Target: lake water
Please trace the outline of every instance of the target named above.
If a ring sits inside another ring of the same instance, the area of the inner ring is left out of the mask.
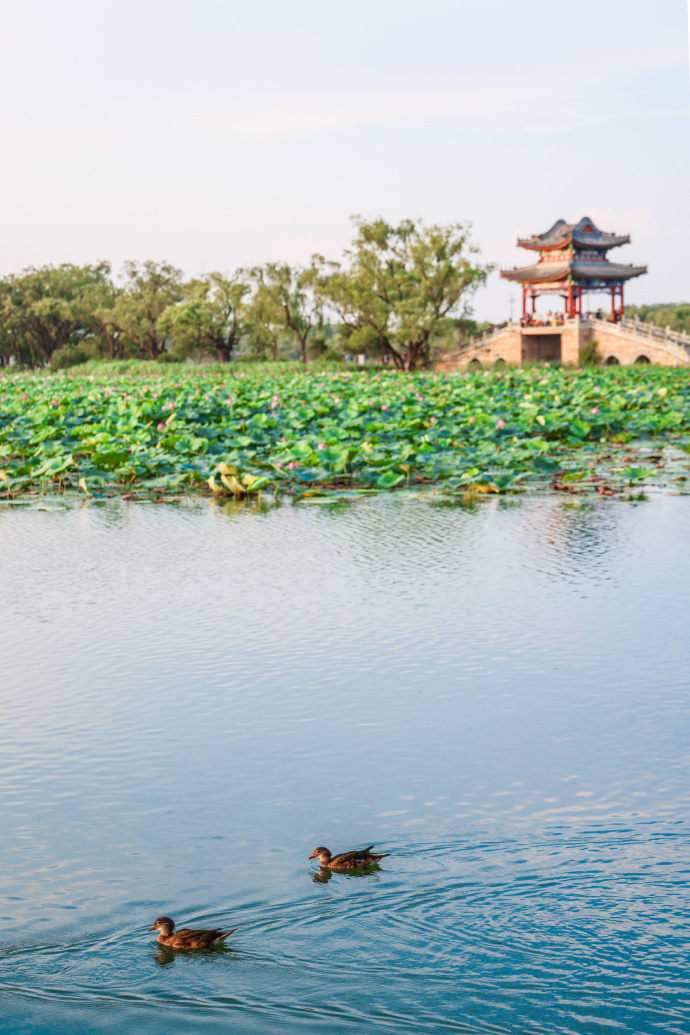
[[[27,1032],[217,1032],[584,1033],[690,1032],[689,733],[690,499],[659,494],[636,506],[612,500],[493,499],[469,508],[426,497],[386,497],[339,505],[128,504],[113,502],[0,507],[2,597],[0,605],[0,1010],[3,1030]],[[179,954],[160,948],[146,930],[161,912],[191,926],[238,926],[225,951]],[[377,873],[321,879],[309,855],[319,843],[340,851],[374,842],[390,854]]]

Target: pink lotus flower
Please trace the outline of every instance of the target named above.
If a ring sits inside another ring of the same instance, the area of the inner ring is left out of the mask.
[[[471,416],[469,419],[469,421],[470,423],[475,422],[476,418],[475,416]]]
[[[280,401],[280,397],[278,395],[274,395],[272,398],[271,405],[271,409],[273,410],[278,406]]]
[[[319,451],[320,450],[324,450],[325,448],[325,442],[319,442],[317,447]]]
[[[28,399],[28,395],[26,394],[24,394],[20,397],[24,400],[26,400]]]
[[[165,428],[165,424],[161,422],[157,426],[157,430],[159,431],[163,431]]]
[[[498,431],[504,427],[506,422],[501,418],[499,418],[499,419],[496,423],[495,427]]]
[[[153,398],[156,399],[159,397],[159,393],[153,393]]]
[[[292,461],[287,464],[288,471],[289,470],[293,470],[297,468],[298,464],[296,461]]]
[[[388,405],[387,404],[383,404],[381,407],[382,412],[383,411],[385,411],[388,409]]]
[[[227,405],[232,405],[233,401],[233,400],[230,396],[226,401]]]
[[[58,401],[54,400],[53,399],[52,404],[53,408],[57,408],[59,404]]]
[[[432,415],[430,418],[430,421],[433,425],[436,421],[436,417]]]
[[[593,407],[591,410],[592,415],[593,414],[597,414],[599,412],[599,408],[598,407]]]

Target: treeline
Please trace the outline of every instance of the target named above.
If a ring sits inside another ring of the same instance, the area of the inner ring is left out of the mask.
[[[632,318],[637,317],[644,322],[653,323],[662,328],[668,326],[675,331],[690,331],[690,303],[679,303],[675,304],[663,304],[635,307],[626,305],[625,316]]]
[[[388,358],[398,369],[412,369],[428,363],[432,352],[478,330],[467,307],[475,289],[484,282],[491,267],[478,262],[478,253],[464,224],[428,225],[419,220],[406,220],[394,226],[381,219],[370,221],[355,217],[355,238],[339,263],[315,254],[309,266],[297,267],[275,261],[229,274],[213,273],[185,281],[180,270],[164,262],[125,263],[120,282],[115,281],[109,264],[31,268],[0,281],[0,363],[57,369],[95,358],[108,359],[197,360],[212,358],[223,363],[242,356],[264,359],[339,357],[348,352]]]

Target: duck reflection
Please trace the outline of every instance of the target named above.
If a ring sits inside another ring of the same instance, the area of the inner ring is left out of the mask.
[[[314,883],[327,883],[334,877],[335,873],[340,872],[345,878],[356,877],[368,877],[373,876],[381,872],[381,868],[377,863],[371,866],[345,871],[333,871],[327,868],[323,868],[311,874]]]
[[[174,964],[179,952],[166,946],[161,946],[156,950],[151,952],[151,956],[155,963],[161,967],[166,967]]]
[[[230,946],[219,946],[207,949],[185,950],[174,949],[164,945],[157,945],[155,950],[152,950],[150,954],[153,961],[162,968],[171,967],[178,961],[184,960],[199,959],[207,960],[211,958],[216,959],[220,956],[224,957],[237,955]]]

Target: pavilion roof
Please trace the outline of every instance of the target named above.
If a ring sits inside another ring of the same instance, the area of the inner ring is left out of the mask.
[[[648,267],[619,264],[606,261],[572,261],[569,257],[568,261],[560,262],[553,261],[537,263],[531,266],[501,271],[501,278],[527,283],[563,282],[570,276],[575,282],[606,281],[618,283],[646,273]]]
[[[589,217],[584,217],[577,223],[566,223],[563,219],[559,220],[545,233],[518,240],[518,246],[535,250],[554,249],[563,248],[572,243],[581,248],[603,250],[630,242],[629,235],[619,236],[599,230]]]

